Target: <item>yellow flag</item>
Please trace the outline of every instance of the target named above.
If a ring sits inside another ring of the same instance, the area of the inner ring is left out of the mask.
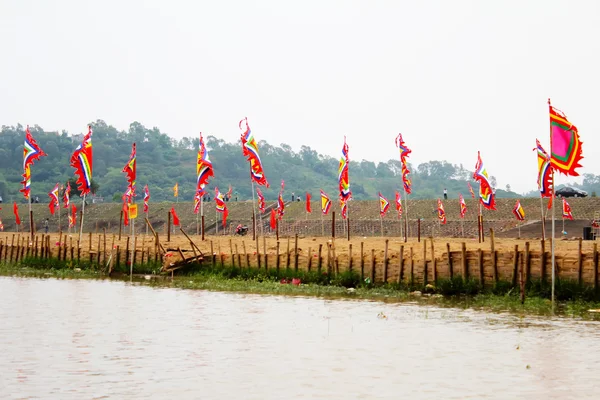
[[[178,197],[178,184],[177,182],[173,188],[174,193],[174,197]]]
[[[134,219],[137,218],[137,204],[130,204],[129,207],[128,212],[128,216],[130,219]]]

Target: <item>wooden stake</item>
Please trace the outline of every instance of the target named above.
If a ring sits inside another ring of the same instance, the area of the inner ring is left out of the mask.
[[[383,280],[384,284],[387,283],[388,273],[388,262],[389,264],[388,255],[388,249],[389,239],[386,239],[385,241],[384,254],[384,273]]]
[[[308,251],[307,268],[308,272],[312,271],[311,270],[312,264],[312,253],[311,248],[309,245]]]
[[[318,255],[318,272],[320,275],[322,268],[322,244],[319,244]]]
[[[373,284],[375,283],[376,275],[376,269],[375,250],[373,249],[371,249],[371,284]]]
[[[469,279],[468,261],[467,258],[466,246],[465,242],[461,242],[461,252],[462,272],[463,280],[466,281]]]
[[[497,283],[499,279],[498,274],[497,258],[497,254],[495,250],[495,238],[494,231],[491,227],[490,230],[490,244],[491,258],[494,277],[494,282]]]
[[[530,243],[526,241],[525,246],[525,277],[524,284],[527,285],[530,279]]]
[[[214,252],[213,243],[212,239],[210,242],[211,261],[212,267],[215,268],[216,264],[216,260]],[[245,244],[244,246],[244,253],[245,251]]]
[[[453,279],[453,271],[452,258],[450,250],[450,244],[448,243],[446,244],[447,252],[448,267],[449,275],[450,279]]]
[[[540,275],[542,283],[545,284],[546,282],[546,257],[545,244],[545,240],[541,240],[540,243],[541,247],[540,264]]]
[[[430,239],[431,245],[431,252],[433,268],[433,278],[434,284],[437,284],[437,261],[435,256],[434,247],[434,242],[433,238]]]
[[[426,253],[427,245],[427,239],[424,239],[423,244],[423,284],[425,287],[428,283],[428,269]]]
[[[484,272],[483,257],[483,253],[481,249],[482,248],[479,248],[477,254],[478,252],[479,277],[480,284],[483,289],[484,286]]]
[[[171,230],[171,214],[169,210],[167,213],[168,214],[167,219],[167,242],[170,242]]]
[[[348,248],[348,271],[352,272],[352,243],[349,243]]]
[[[335,211],[332,211],[332,231],[331,229],[332,234],[332,238],[335,238]]]
[[[578,241],[578,281],[579,285],[582,285],[583,281],[583,263],[582,242],[582,238],[579,238]]]
[[[123,222],[123,218],[124,214],[122,209],[120,212],[119,233],[119,241],[121,240],[122,230]]]
[[[294,254],[294,267],[295,271],[298,271],[298,256],[299,258],[298,249],[298,234],[295,234]]]
[[[402,283],[404,275],[404,245],[400,245],[399,258],[399,270],[398,283]]]
[[[279,274],[280,266],[280,243],[281,242],[277,241],[276,246],[276,269]],[[320,269],[320,265],[319,263],[319,267]]]
[[[286,269],[289,269],[290,267],[291,260],[290,247],[290,238],[288,235],[287,239],[287,243],[286,260]]]
[[[593,246],[593,283],[594,289],[597,294],[598,288],[598,258],[597,243],[594,243]]]
[[[410,285],[412,286],[414,283],[414,251],[412,245],[410,248]]]
[[[361,282],[364,282],[364,251],[363,253],[364,248],[364,244],[362,241],[360,244],[360,259],[361,277]]]

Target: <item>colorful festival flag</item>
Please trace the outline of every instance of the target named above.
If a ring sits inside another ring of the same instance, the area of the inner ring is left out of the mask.
[[[21,223],[21,222],[18,210],[18,206],[16,202],[16,200],[13,205],[13,210],[16,220],[16,225],[20,225]]]
[[[68,209],[70,205],[70,190],[71,192],[70,182],[68,182],[66,187],[63,193],[63,208],[67,208]]]
[[[562,209],[562,215],[563,219],[568,219],[573,220],[573,217],[571,208],[566,199],[563,196],[562,201],[563,206]]]
[[[132,192],[132,188],[128,185],[122,197],[123,202],[126,204],[132,203],[133,199]]]
[[[331,203],[330,199],[326,193],[322,190],[320,191],[321,199],[321,205],[322,213],[323,215],[327,215],[331,207]]]
[[[445,212],[443,204],[441,200],[442,199],[438,199],[437,212],[438,210],[438,219],[440,220],[441,224],[446,224],[447,221]]]
[[[242,132],[241,137],[243,154],[250,163],[250,172],[251,180],[260,185],[264,185],[265,187],[269,187],[269,184],[264,174],[263,166],[258,153],[258,146],[249,126],[247,118],[243,118],[239,123],[239,127]],[[245,123],[245,131],[242,125],[242,123]]]
[[[149,211],[149,204],[150,194],[149,190],[148,185],[145,185],[144,190],[144,195],[143,199],[144,203],[144,210],[143,208],[144,213],[148,213]]]
[[[71,212],[69,216],[69,227],[71,227],[71,228],[76,226],[76,221],[77,211],[76,206],[75,204],[71,204]]]
[[[400,158],[402,162],[406,159],[405,158],[409,156],[412,151],[408,148],[403,140],[402,134],[400,133],[399,133],[395,140],[396,147],[398,147],[400,154]]]
[[[551,166],[559,172],[569,176],[580,176],[576,169],[582,166],[579,163],[583,157],[582,154],[582,143],[579,136],[577,128],[568,120],[564,113],[553,107],[548,99],[550,118],[551,142]]]
[[[135,198],[136,178],[136,143],[132,143],[132,149],[130,157],[128,161],[123,168],[122,172],[126,174],[126,178],[130,188],[131,188],[131,196]]]
[[[380,217],[384,217],[389,208],[389,202],[379,191],[378,196],[379,194],[380,212]]]
[[[180,221],[176,212],[173,206],[171,207],[170,213],[172,214],[173,224],[174,226],[178,226],[180,225]]]
[[[407,157],[413,152],[408,148],[403,140],[401,132],[399,133],[395,141],[397,147],[399,148],[401,165],[402,178],[404,189],[407,194],[411,194],[411,190],[412,182],[408,176],[410,172],[407,165]]]
[[[397,190],[395,193],[395,201],[396,209],[398,214],[398,218],[401,218],[402,216],[403,209],[402,206],[401,196],[399,192]]]
[[[460,217],[463,218],[464,218],[467,210],[466,203],[462,194],[459,195],[460,209]]]
[[[311,194],[307,192],[306,191],[306,196],[305,194],[306,200],[306,211],[307,213],[311,213],[312,212],[311,207]]]
[[[258,206],[259,210],[261,213],[261,214],[265,212],[265,199],[262,193],[259,188],[257,188]]]
[[[24,172],[22,176],[24,178],[22,182],[23,188],[19,190],[24,194],[25,199],[29,199],[30,194],[31,176],[31,170],[30,168],[33,163],[41,157],[47,155],[38,145],[34,138],[32,136],[29,130],[29,126],[27,124],[26,132],[26,136],[24,141],[23,160],[23,166]]]
[[[540,143],[538,139],[536,139],[536,148],[533,150],[537,150],[538,172],[538,177],[537,181],[538,185],[538,189],[540,190],[541,197],[552,197],[552,176],[553,170],[551,164],[551,160],[550,156],[543,148]]]
[[[60,208],[59,201],[59,184],[58,182],[55,186],[48,194],[50,198],[49,209],[51,214],[54,215],[56,208]]]
[[[470,183],[471,182],[467,182],[468,188],[472,198],[475,199],[475,194],[473,189]]]
[[[208,183],[210,177],[214,175],[213,167],[212,163],[209,158],[209,154],[203,139],[202,133],[200,133],[199,145],[197,157],[197,190],[203,197],[204,193],[204,188]]]
[[[525,219],[525,213],[523,208],[519,200],[517,200],[515,206],[512,211],[515,216],[517,220],[522,221]]]
[[[352,194],[350,189],[349,178],[349,169],[348,146],[346,142],[346,137],[344,137],[344,143],[342,148],[342,152],[339,163],[338,174],[338,179],[340,194],[340,200],[346,201],[352,198]]]
[[[193,209],[194,214],[198,214],[198,213],[200,210],[201,202],[204,191],[204,187],[202,185],[202,190],[200,191],[197,190],[195,195],[194,198],[194,211]]]
[[[92,133],[92,127],[88,124],[88,132],[84,137],[81,144],[77,147],[71,157],[70,163],[71,167],[75,168],[76,182],[81,195],[87,195],[90,191],[91,187],[93,164]]]
[[[277,212],[279,220],[281,220],[285,212],[285,204],[282,195],[282,191],[280,191],[278,196],[277,205]]]
[[[478,150],[478,157],[473,178],[480,183],[480,188],[479,192],[481,204],[487,209],[491,210],[495,210],[495,196],[492,189],[487,171],[484,166],[483,162],[480,156],[480,152]]]
[[[178,183],[176,182],[173,188],[174,196],[174,197],[178,197]]]
[[[341,200],[340,199],[340,203],[341,213],[342,219],[347,219],[347,214],[348,208],[347,201]]]
[[[216,210],[221,213],[223,214],[223,218],[222,225],[224,227],[226,227],[226,222],[228,214],[228,209],[225,202],[224,195],[219,191],[218,187],[215,187],[215,196]]]

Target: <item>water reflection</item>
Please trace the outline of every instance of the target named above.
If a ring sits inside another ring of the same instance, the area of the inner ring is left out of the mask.
[[[250,295],[144,287],[120,282],[75,280],[70,281],[0,278],[0,393],[2,398],[157,398],[324,399],[351,398],[474,399],[537,398],[549,399],[596,398],[595,372],[600,366],[600,358],[594,350],[600,337],[599,323],[497,314],[410,304]]]

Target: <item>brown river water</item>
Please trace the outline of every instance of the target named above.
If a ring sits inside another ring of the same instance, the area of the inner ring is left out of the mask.
[[[600,323],[561,318],[540,318],[423,306],[414,304],[252,295],[149,287],[113,281],[0,278],[0,399],[411,399],[600,399]]]

